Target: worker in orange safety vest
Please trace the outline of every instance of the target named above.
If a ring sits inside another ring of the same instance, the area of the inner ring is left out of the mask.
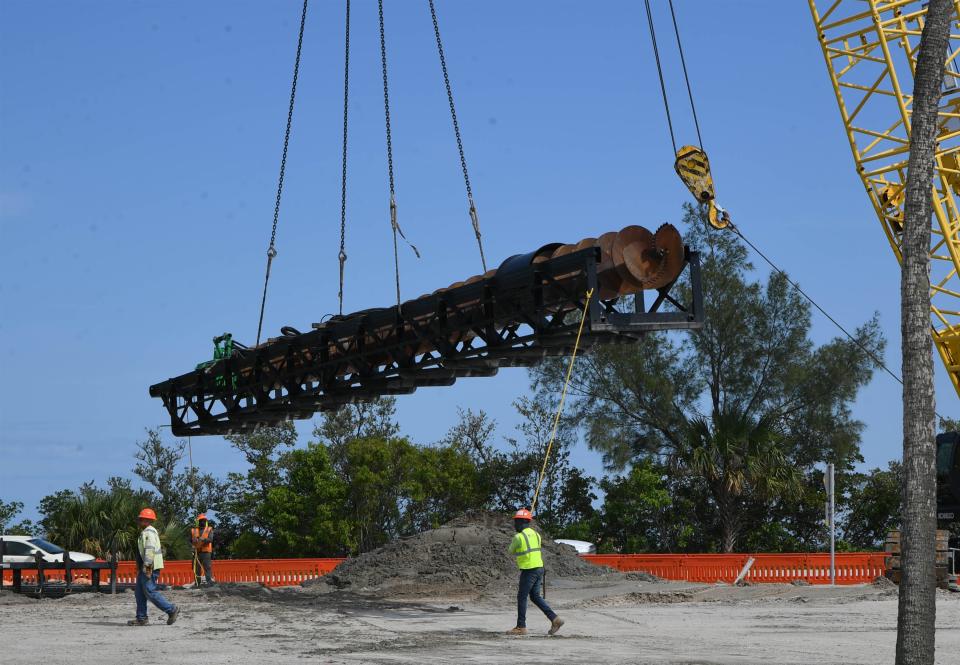
[[[197,586],[200,586],[201,573],[205,574],[206,584],[211,586],[214,582],[212,572],[213,528],[209,523],[205,514],[201,513],[197,518],[196,526],[191,529],[191,542],[195,552],[194,561],[194,572]]]

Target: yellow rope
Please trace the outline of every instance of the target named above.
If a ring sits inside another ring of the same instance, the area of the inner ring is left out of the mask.
[[[559,405],[554,421],[544,460],[540,472],[531,506],[531,512],[535,511],[536,506],[547,465],[555,438],[560,418],[562,414],[564,403],[581,338],[583,327],[587,316],[589,304],[594,290],[590,288],[586,293],[586,298],[573,350],[568,367]]]

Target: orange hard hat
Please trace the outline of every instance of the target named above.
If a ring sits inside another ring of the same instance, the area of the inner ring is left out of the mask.
[[[206,513],[202,513],[197,516],[197,521],[204,520],[208,519],[207,518],[205,514]]]
[[[521,508],[514,514],[513,519],[517,520],[518,519],[531,521],[533,518],[532,513],[528,510],[524,508]]]
[[[156,514],[153,509],[149,508],[144,508],[139,512],[138,518],[146,519],[155,520],[157,519]]]

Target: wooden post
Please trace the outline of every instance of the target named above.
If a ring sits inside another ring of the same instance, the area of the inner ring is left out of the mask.
[[[69,551],[64,551],[63,560],[65,575],[64,574],[65,588],[65,592],[68,593],[71,591],[72,583],[72,562]]]
[[[41,554],[38,550],[35,554],[35,563],[37,571],[37,595],[42,597],[42,594],[45,582],[43,570],[44,564],[45,563]]]
[[[111,577],[110,584],[111,594],[114,595],[116,594],[117,577],[117,553],[115,550],[112,554],[110,562]]]

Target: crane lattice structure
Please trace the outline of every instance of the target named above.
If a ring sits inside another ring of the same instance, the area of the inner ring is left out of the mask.
[[[918,0],[808,0],[858,172],[898,262],[902,260],[901,245],[911,121],[913,81],[920,40],[926,14],[926,4]],[[955,388],[960,393],[960,213],[957,198],[960,194],[960,73],[956,61],[960,48],[960,31],[955,17],[951,34],[939,120],[939,131],[932,196],[934,214],[930,252],[931,264],[931,322],[933,339]],[[960,16],[960,0],[954,1],[954,16]]]

